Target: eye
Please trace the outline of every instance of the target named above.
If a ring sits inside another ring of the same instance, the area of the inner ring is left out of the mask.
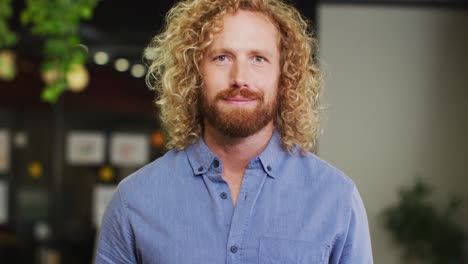
[[[261,56],[255,56],[253,59],[255,63],[261,63],[265,62],[265,58]]]
[[[215,61],[222,62],[226,62],[228,59],[229,58],[225,55],[222,55],[215,57]]]

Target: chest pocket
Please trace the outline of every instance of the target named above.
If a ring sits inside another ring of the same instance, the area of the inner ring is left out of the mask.
[[[278,239],[274,238],[260,237],[259,254],[259,264],[327,264],[330,253],[330,247],[325,245],[321,245],[311,242],[292,240]]]

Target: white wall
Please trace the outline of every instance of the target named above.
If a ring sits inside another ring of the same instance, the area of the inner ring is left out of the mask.
[[[319,9],[319,28],[320,62],[326,76],[323,103],[325,107],[323,125],[324,133],[319,141],[318,154],[322,157],[348,174],[356,183],[360,191],[369,216],[375,263],[383,264],[400,263],[398,250],[382,226],[378,216],[383,208],[397,201],[397,191],[401,186],[412,184],[416,175],[426,179],[435,187],[437,203],[445,201],[448,195],[455,194],[463,197],[465,203],[458,216],[458,221],[464,224],[468,231],[468,93],[468,10],[383,6],[321,5]]]

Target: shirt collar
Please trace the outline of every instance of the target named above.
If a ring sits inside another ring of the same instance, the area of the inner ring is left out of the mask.
[[[281,143],[281,137],[277,131],[275,129],[267,146],[259,156],[262,165],[264,170],[270,177],[275,178],[279,176],[279,168],[285,159],[289,154],[282,148]]]
[[[190,145],[184,150],[187,156],[192,169],[195,176],[203,175],[209,168],[216,157],[212,151],[208,147],[205,143],[202,137],[195,143]]]
[[[277,173],[281,165],[288,154],[281,146],[281,138],[278,132],[275,129],[268,144],[262,153],[258,157],[251,159],[250,164],[256,160],[260,160],[263,169],[268,176],[275,178],[279,176]],[[200,139],[195,143],[190,145],[184,150],[187,156],[193,172],[195,176],[199,176],[207,172],[214,160],[218,159],[212,151],[208,147],[201,136]]]

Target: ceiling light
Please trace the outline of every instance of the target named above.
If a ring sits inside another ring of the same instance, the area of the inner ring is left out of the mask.
[[[100,65],[104,65],[108,63],[109,59],[109,57],[107,53],[102,51],[99,51],[94,54],[94,60],[96,64]]]
[[[136,78],[140,78],[144,76],[145,74],[146,69],[145,68],[142,64],[136,64],[132,66],[131,71],[132,76]]]
[[[117,71],[122,72],[127,71],[129,67],[129,61],[127,59],[121,58],[116,60],[114,65]]]

